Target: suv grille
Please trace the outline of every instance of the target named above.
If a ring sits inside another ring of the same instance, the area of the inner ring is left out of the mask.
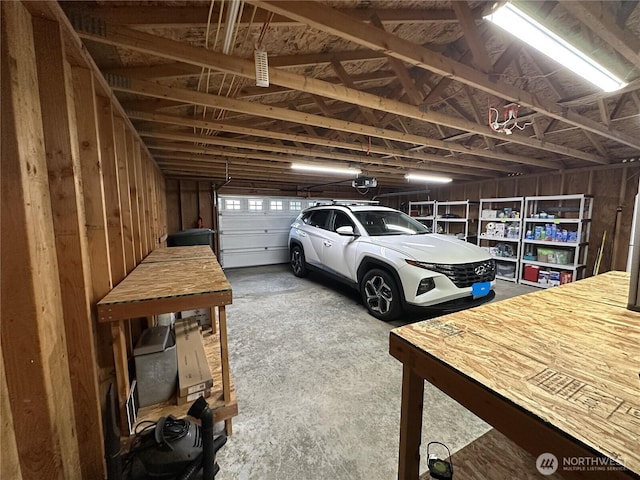
[[[496,273],[496,267],[495,260],[491,259],[486,261],[464,264],[437,264],[429,269],[447,276],[458,288],[470,287],[473,283],[494,281]]]

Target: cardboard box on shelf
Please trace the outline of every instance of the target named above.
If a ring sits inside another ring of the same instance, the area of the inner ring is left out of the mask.
[[[213,381],[210,367],[207,360],[205,352],[201,333],[197,320],[191,319],[185,319],[176,322],[175,326],[177,354],[178,358],[178,396],[185,397],[196,392],[212,387]]]
[[[211,388],[207,388],[207,389],[193,393],[189,395],[185,396],[177,396],[177,405],[181,405],[194,402],[196,400],[200,397],[209,398],[211,395]]]
[[[550,273],[549,271],[545,270],[540,270],[538,274],[538,283],[542,285],[549,285]]]
[[[538,248],[537,251],[538,260],[542,262],[555,264],[562,265],[570,265],[573,261],[573,252],[570,250],[559,249],[549,248]]]
[[[563,284],[570,283],[573,281],[572,276],[573,276],[572,272],[565,271],[561,271],[563,272],[560,272],[560,282],[561,286]]]

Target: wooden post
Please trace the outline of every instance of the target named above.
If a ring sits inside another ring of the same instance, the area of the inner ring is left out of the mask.
[[[33,22],[36,59],[51,202],[67,347],[69,367],[72,382],[73,402],[83,478],[97,478],[105,475],[104,452],[97,369],[90,301],[91,283],[82,191],[76,129],[76,123],[70,67],[66,64],[62,36],[57,22],[34,16]]]
[[[0,462],[0,478],[19,480],[23,479],[20,467],[20,462],[16,442],[14,425],[11,408],[9,402],[9,397],[3,360],[1,347],[0,343],[0,435],[2,439],[2,458]]]
[[[132,217],[133,243],[134,251],[136,260],[136,264],[141,262],[143,258],[141,245],[140,216],[137,195],[138,190],[137,185],[138,180],[135,165],[135,152],[138,148],[131,132],[127,132],[126,139],[126,145],[127,153],[126,158],[129,175],[129,192]]]
[[[222,374],[223,390],[223,397],[226,403],[230,402],[231,398],[231,386],[230,371],[228,355],[227,328],[226,321],[226,307],[222,305],[218,307],[218,314],[220,338],[220,353]],[[232,423],[231,419],[225,420],[226,434],[231,436],[232,432]],[[212,318],[212,323],[216,321]]]
[[[126,269],[124,251],[123,230],[120,205],[119,183],[115,155],[114,133],[111,100],[105,97],[98,96],[97,101],[100,143],[102,163],[108,238],[111,264],[112,280],[114,287],[126,276]]]
[[[144,183],[145,187],[144,191],[145,209],[146,231],[146,254],[150,253],[154,247],[153,236],[154,238],[153,229],[152,208],[151,203],[152,201],[151,194],[153,178],[152,173],[152,167],[150,163],[150,159],[145,156],[142,156],[142,162],[144,177]]]
[[[145,216],[145,200],[144,196],[145,186],[145,182],[142,165],[143,160],[141,156],[140,148],[135,148],[135,159],[137,194],[137,199],[140,224],[140,246],[143,258],[149,253],[147,247],[147,224]]]
[[[110,323],[112,344],[115,368],[116,376],[116,385],[119,402],[120,428],[123,435],[128,433],[128,427],[126,419],[126,401],[130,392],[130,382],[128,368],[128,357],[126,340],[125,323],[124,319],[119,321]]]
[[[423,404],[424,388],[424,380],[413,371],[406,363],[403,367],[402,397],[401,412],[401,420],[399,450],[400,450],[398,480],[417,480],[419,477],[420,457],[420,449],[422,429]]]
[[[98,133],[94,81],[93,75],[89,69],[74,66],[72,70],[74,95],[76,107],[76,118],[78,142],[80,155],[80,171],[84,197],[85,219],[89,250],[89,262],[91,274],[91,305],[94,305],[113,288],[108,243],[104,187],[102,173],[102,163]],[[94,322],[96,333],[96,347],[99,367],[108,372],[113,369],[113,358],[110,346],[111,333],[108,325]],[[101,392],[100,398],[105,399],[106,387]]]
[[[21,2],[0,2],[1,16],[1,122],[1,205],[0,232],[2,247],[0,251],[0,270],[2,317],[0,332],[6,384],[22,478],[29,479],[82,479],[66,345],[47,169],[31,17]],[[3,456],[5,451],[5,439],[3,435]]]
[[[126,131],[124,120],[118,116],[114,116],[114,136],[115,148],[120,200],[122,228],[125,257],[125,267],[127,273],[131,272],[137,264],[133,240],[132,212],[129,185],[130,179],[127,164]]]

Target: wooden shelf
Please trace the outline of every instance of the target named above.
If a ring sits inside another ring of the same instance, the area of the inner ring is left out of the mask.
[[[581,268],[585,268],[587,266],[584,264],[577,264],[579,265],[571,264],[558,264],[554,263],[542,262],[534,260],[529,260],[523,259],[522,262],[524,264],[530,264],[550,268],[560,270],[576,270]]]
[[[520,217],[516,218],[506,217],[484,217],[479,219],[481,220],[479,221],[495,222],[499,223],[514,222],[521,222],[521,218]]]
[[[574,248],[578,247],[582,245],[586,245],[586,243],[562,242],[539,240],[524,239],[522,242],[526,244],[541,245],[553,247],[554,246],[561,247]]]
[[[218,405],[217,417],[224,417],[228,434],[231,434],[231,416],[237,414],[237,403],[232,387],[228,358],[226,318],[226,306],[232,302],[231,288],[215,256],[208,246],[167,247],[153,252],[147,258],[147,262],[141,263],[133,270],[97,304],[98,320],[102,322],[110,322],[113,341],[112,346],[114,354],[116,379],[122,431],[127,431],[125,408],[125,403],[130,393],[128,366],[128,354],[125,330],[125,322],[130,319],[203,308],[209,309],[217,340],[208,343],[208,349],[211,363],[219,374],[218,386],[222,389],[223,405]],[[148,412],[142,409],[142,417],[168,415],[162,412],[173,410],[167,404],[156,407],[161,410]],[[186,412],[183,406],[176,406],[176,412]],[[220,393],[214,393],[213,401],[218,402]]]
[[[218,422],[232,418],[238,414],[238,407],[234,383],[231,374],[230,377],[231,399],[225,403],[223,396],[223,386],[222,371],[220,359],[220,349],[219,328],[217,334],[210,331],[203,334],[203,341],[206,355],[213,377],[213,386],[210,397],[206,399],[214,414],[214,421]],[[175,396],[171,400],[148,407],[144,407],[139,410],[136,425],[144,421],[157,421],[160,417],[172,415],[177,418],[181,418],[185,416],[191,404],[177,405]]]
[[[230,286],[215,257],[207,258],[141,263],[97,304],[99,322],[110,322],[144,316],[230,304],[232,299]]]
[[[478,238],[480,239],[478,240],[488,240],[506,242],[511,242],[516,243],[520,242],[520,238],[495,237],[495,236],[480,235]]]

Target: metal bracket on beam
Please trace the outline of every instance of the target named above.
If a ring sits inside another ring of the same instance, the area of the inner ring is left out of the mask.
[[[128,77],[121,75],[117,74],[105,73],[105,78],[108,83],[111,87],[122,88],[126,88],[126,89],[130,88],[130,80]]]
[[[106,36],[106,24],[103,19],[97,18],[89,15],[77,13],[74,13],[68,18],[76,31],[102,36]]]

